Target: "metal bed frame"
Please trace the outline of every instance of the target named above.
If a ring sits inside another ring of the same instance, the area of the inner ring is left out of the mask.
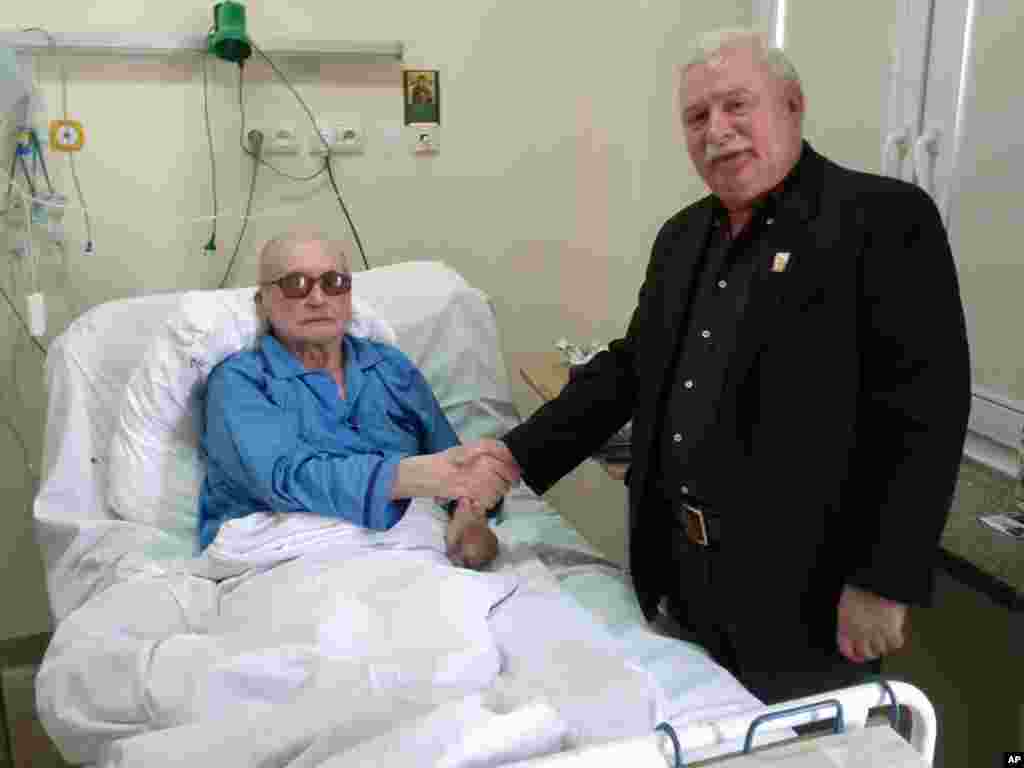
[[[651,735],[587,747],[571,752],[565,752],[516,764],[521,768],[566,768],[627,765],[632,768],[682,768],[693,763],[684,762],[683,754],[695,750],[743,740],[743,755],[753,752],[755,735],[833,719],[833,733],[849,733],[866,728],[872,709],[890,706],[890,722],[895,730],[900,731],[902,708],[910,713],[909,743],[928,767],[933,764],[936,739],[936,718],[933,706],[922,691],[909,683],[880,681],[824,693],[766,707],[760,710],[709,722],[695,723],[677,729],[669,722],[660,724]],[[714,759],[726,757],[720,754]]]

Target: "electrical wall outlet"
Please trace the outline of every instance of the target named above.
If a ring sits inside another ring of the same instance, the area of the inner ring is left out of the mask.
[[[272,125],[254,125],[250,127],[260,130],[264,133],[263,153],[267,155],[291,155],[298,154],[300,150],[300,141],[294,124],[287,123]]]
[[[435,124],[411,124],[408,128],[412,151],[415,155],[428,155],[440,152],[440,126]]]
[[[361,153],[364,149],[364,134],[357,125],[343,125],[338,125],[336,142],[332,151],[343,153]]]
[[[318,122],[319,137],[314,134],[311,138],[310,154],[322,156],[325,152],[325,143],[332,154],[359,154],[364,152],[365,137],[358,121],[352,118],[327,119]]]

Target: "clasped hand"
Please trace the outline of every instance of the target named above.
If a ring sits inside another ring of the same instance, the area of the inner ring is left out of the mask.
[[[838,621],[837,644],[842,655],[856,663],[870,661],[902,648],[904,641],[904,626],[907,609],[905,605],[847,584],[843,589],[838,606]]]
[[[493,440],[481,440],[468,446],[458,446],[442,454],[451,465],[452,487],[449,493],[458,500],[447,529],[445,538],[448,556],[457,565],[478,569],[488,564],[497,556],[498,548],[497,538],[487,525],[486,514],[520,477],[520,469],[514,458],[503,443]]]
[[[447,465],[447,495],[452,498],[469,499],[485,511],[494,507],[513,485],[519,481],[521,472],[517,462],[505,444],[495,439],[482,439],[468,445],[452,447],[440,455]]]
[[[497,537],[488,525],[485,511],[469,499],[459,499],[449,522],[445,537],[447,555],[454,565],[475,569],[479,569],[493,561],[498,553],[498,544]]]

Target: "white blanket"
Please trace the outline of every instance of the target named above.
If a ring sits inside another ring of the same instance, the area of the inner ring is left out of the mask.
[[[36,681],[42,719],[67,760],[110,766],[290,766],[396,764],[464,766],[498,765],[582,744],[645,733],[653,727],[657,694],[649,676],[628,663],[607,633],[542,575],[543,567],[527,558],[488,574],[452,567],[443,554],[443,523],[428,500],[416,500],[400,526],[376,535],[305,518],[260,517],[229,528],[215,555],[167,566],[162,572],[135,576],[101,591],[59,624]]]
[[[371,550],[424,551],[443,557],[445,553],[444,543],[445,513],[425,499],[413,499],[407,513],[388,531],[373,531],[343,520],[305,513],[271,513],[259,512],[225,522],[203,554],[189,563],[189,569],[193,574],[217,580],[239,575],[250,570],[262,570],[299,557],[327,553],[333,559]]]

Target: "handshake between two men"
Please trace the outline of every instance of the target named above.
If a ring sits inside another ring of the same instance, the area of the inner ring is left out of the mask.
[[[498,550],[497,538],[487,524],[487,513],[495,507],[514,484],[518,483],[521,475],[520,467],[504,443],[493,439],[482,439],[467,445],[459,445],[437,453],[406,458],[398,464],[393,498],[428,496],[448,498],[456,501],[446,533],[446,545],[449,558],[457,565],[478,569],[488,564],[496,557]]]

